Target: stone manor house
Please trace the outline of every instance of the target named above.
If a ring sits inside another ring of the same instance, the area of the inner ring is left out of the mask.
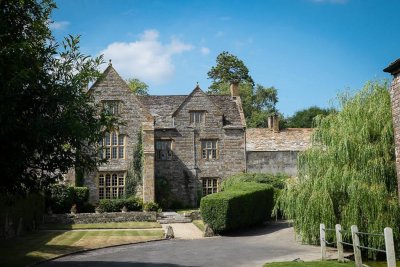
[[[284,172],[296,175],[297,152],[303,150],[308,146],[311,133],[311,129],[288,129],[279,131],[277,118],[270,118],[270,127],[266,129],[250,129],[246,131],[246,124],[237,86],[231,85],[231,95],[207,95],[197,85],[189,95],[135,96],[110,63],[103,75],[89,90],[95,101],[125,122],[113,131],[105,134],[101,143],[104,148],[102,156],[108,159],[107,163],[99,166],[97,172],[86,174],[84,183],[89,188],[90,202],[95,203],[101,199],[120,198],[125,194],[126,178],[129,167],[133,160],[134,150],[138,142],[138,134],[141,130],[143,143],[143,179],[139,191],[145,202],[155,201],[155,181],[160,178],[168,181],[170,192],[175,200],[187,206],[195,206],[201,197],[218,191],[221,181],[234,174],[246,172],[248,167],[253,172]],[[73,180],[67,176],[67,180]]]

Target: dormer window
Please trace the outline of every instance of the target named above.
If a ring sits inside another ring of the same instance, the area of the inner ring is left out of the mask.
[[[108,113],[112,115],[118,115],[120,111],[120,101],[112,100],[104,100],[103,102],[102,100],[104,110]]]
[[[190,123],[199,124],[204,123],[205,116],[204,115],[204,111],[190,111]]]

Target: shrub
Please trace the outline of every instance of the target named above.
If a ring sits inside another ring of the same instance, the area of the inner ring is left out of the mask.
[[[47,190],[46,195],[46,206],[47,208],[51,208],[52,212],[57,213],[69,213],[73,203],[74,197],[74,193],[73,188],[62,184],[57,184],[52,186]]]
[[[73,195],[73,202],[78,205],[82,205],[86,202],[88,201],[89,195],[89,191],[87,187],[72,187]]]
[[[100,208],[102,212],[120,212],[124,206],[126,207],[128,211],[140,211],[142,208],[142,202],[139,198],[133,197],[131,197],[127,199],[103,199],[99,201],[99,208]]]
[[[143,209],[145,211],[158,211],[160,208],[158,204],[154,202],[146,202],[145,204],[144,202]]]
[[[243,182],[232,185],[224,191],[204,197],[201,201],[200,207],[203,220],[216,232],[222,232],[243,227],[260,224],[270,217],[273,206],[274,190],[271,185],[262,184],[251,182]]]
[[[84,203],[80,206],[78,208],[78,212],[81,213],[94,213],[95,211],[95,206],[91,204],[86,202],[87,203]]]

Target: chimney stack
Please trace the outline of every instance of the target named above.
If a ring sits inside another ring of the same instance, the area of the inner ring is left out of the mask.
[[[274,132],[278,132],[280,131],[279,126],[279,115],[276,113],[273,115],[268,116],[267,121],[267,125],[268,129],[274,131]]]
[[[236,82],[232,82],[230,85],[230,89],[231,97],[234,98],[235,98],[239,96],[239,84]]]

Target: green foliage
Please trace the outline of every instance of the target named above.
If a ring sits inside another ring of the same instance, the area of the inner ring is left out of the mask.
[[[73,203],[78,205],[82,205],[86,202],[88,201],[89,195],[89,189],[86,187],[71,187],[73,192]]]
[[[7,238],[10,233],[15,233],[20,234],[34,230],[36,230],[38,225],[42,222],[44,212],[45,208],[44,197],[40,194],[30,194],[24,197],[10,196],[4,196],[4,195],[0,197],[0,238],[3,239]]]
[[[317,116],[326,116],[330,114],[335,112],[335,110],[331,108],[332,109],[323,109],[316,106],[313,106],[296,112],[293,116],[287,118],[286,121],[286,127],[289,128],[311,128],[313,127],[313,123],[314,121]]]
[[[279,200],[279,205],[283,210],[286,217],[293,220],[296,232],[301,235],[304,242],[317,244],[319,236],[319,223],[325,223],[327,227],[332,228],[336,223],[340,223],[344,229],[350,229],[350,225],[357,225],[361,232],[380,233],[388,226],[393,228],[396,240],[399,238],[399,206],[398,202],[393,130],[390,100],[387,83],[372,82],[367,84],[364,88],[353,96],[349,94],[343,94],[339,96],[340,111],[316,120],[316,127],[312,141],[312,147],[299,155],[299,179],[290,179]],[[376,247],[383,247],[383,241],[373,236],[369,236],[360,241],[365,245]]]
[[[245,182],[253,182],[267,184],[272,186],[276,189],[283,189],[285,185],[285,180],[289,178],[289,176],[285,174],[279,174],[257,173],[241,173],[230,177],[224,181],[222,182],[221,187],[222,191],[223,191],[231,187],[231,186]]]
[[[46,192],[46,207],[51,209],[55,213],[69,213],[71,208],[73,204],[77,205],[78,212],[85,212],[83,211],[91,208],[87,204],[89,196],[89,192],[88,188],[84,187],[73,187],[62,184],[57,184],[51,186]]]
[[[252,78],[249,74],[249,71],[242,60],[239,59],[235,56],[226,51],[224,51],[218,55],[216,61],[216,66],[213,66],[207,74],[209,79],[213,79],[213,82],[209,89],[209,93],[218,93],[222,84],[227,83],[247,83],[254,87],[254,82]]]
[[[143,150],[143,140],[142,131],[140,128],[137,134],[137,143],[134,149],[133,155],[133,159],[129,167],[126,179],[126,196],[135,196],[136,194],[137,186],[141,184],[142,184],[143,166],[144,157]]]
[[[136,95],[142,96],[146,96],[149,95],[148,92],[148,88],[149,86],[144,82],[143,82],[136,78],[131,78],[126,80],[127,83],[132,92]]]
[[[142,208],[143,204],[141,199],[134,197],[130,197],[126,199],[103,199],[99,201],[99,205],[98,206],[101,210],[103,212],[121,212],[121,211],[124,206],[126,207],[128,211],[138,211],[142,210]]]
[[[274,191],[273,187],[269,185],[251,182],[235,183],[224,191],[217,193],[208,195],[201,199],[200,209],[204,222],[208,224],[215,232],[223,232],[234,229],[260,224],[270,217],[273,206],[273,199]]]
[[[156,201],[163,209],[167,209],[171,207],[174,201],[173,197],[171,193],[171,186],[166,178],[157,176],[156,178],[155,176],[155,189]]]
[[[247,122],[247,126],[252,127],[266,127],[267,117],[276,112],[275,104],[278,102],[277,91],[274,87],[265,87],[259,84],[255,85],[251,77],[248,73],[248,69],[243,62],[235,56],[227,52],[222,52],[217,58],[216,66],[211,68],[211,69],[208,73],[208,78],[213,79],[213,82],[206,93],[211,94],[230,94],[230,83],[238,83],[239,87],[239,92],[242,102],[243,111]]]
[[[101,131],[113,125],[115,120],[98,111],[87,91],[87,87],[90,82],[99,77],[98,66],[103,62],[102,57],[91,58],[79,52],[79,37],[67,36],[61,44],[55,41],[49,28],[51,13],[55,5],[52,0],[34,1],[36,0],[10,1],[0,1],[0,77],[1,90],[0,107],[0,139],[8,141],[0,143],[0,151],[8,151],[0,154],[0,170],[4,178],[0,186],[0,193],[23,194],[44,188],[62,179],[62,175],[74,166],[90,170],[97,166],[97,152],[92,149],[102,135]]]
[[[160,209],[159,205],[157,203],[153,202],[146,202],[145,204],[144,202],[143,209],[145,211],[159,211]]]

